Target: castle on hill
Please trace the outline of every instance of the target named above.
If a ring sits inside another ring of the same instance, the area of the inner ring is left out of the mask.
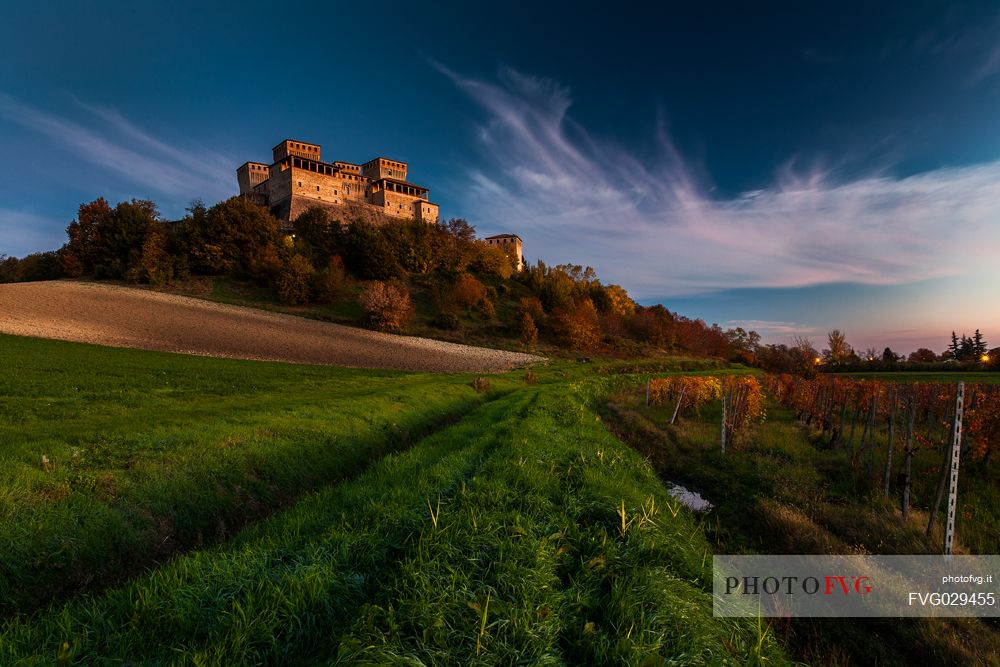
[[[324,208],[342,220],[361,218],[379,223],[381,217],[437,223],[438,219],[438,205],[429,201],[429,189],[407,181],[407,163],[379,156],[361,165],[342,161],[322,162],[320,145],[285,139],[272,149],[272,163],[246,162],[236,170],[240,195],[270,208],[280,220],[291,221],[310,207]]]
[[[273,148],[271,164],[249,161],[237,168],[236,172],[240,195],[270,209],[280,221],[288,223],[310,208],[318,207],[328,211],[333,218],[345,222],[361,218],[377,224],[390,219],[409,220],[438,223],[439,206],[429,201],[429,189],[407,181],[407,163],[379,156],[361,165],[342,161],[325,162],[321,159],[321,145],[286,139]],[[501,234],[483,239],[487,245],[499,248],[508,255],[516,272],[524,268],[522,239],[515,234]]]

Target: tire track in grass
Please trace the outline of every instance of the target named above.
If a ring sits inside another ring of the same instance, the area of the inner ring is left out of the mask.
[[[74,447],[72,439],[59,444],[65,452],[36,442],[9,444],[4,436],[14,430],[0,423],[0,460],[7,464],[0,473],[0,616],[30,613],[54,601],[116,585],[181,553],[214,544],[290,505],[305,493],[356,476],[388,451],[398,451],[456,421],[485,400],[465,384],[439,385],[432,379],[406,378],[399,385],[346,392],[339,386],[329,388],[329,403],[338,411],[335,418],[320,415],[324,396],[309,395],[299,423],[261,396],[233,412],[218,402],[193,414],[181,409],[184,425],[160,427],[151,412],[129,417],[137,431],[120,426],[95,440],[93,424],[86,446]],[[33,453],[31,466],[22,459],[28,449],[52,454],[52,470],[39,470]],[[425,398],[426,391],[437,391],[432,401]],[[494,401],[504,389],[488,397]]]
[[[39,664],[62,658],[68,663],[86,665],[117,664],[129,660],[147,664],[296,664],[339,643],[339,635],[398,567],[397,562],[418,544],[420,532],[429,521],[428,499],[445,501],[478,470],[500,444],[489,424],[517,424],[538,391],[525,390],[482,405],[453,426],[438,432],[403,454],[389,454],[357,479],[308,496],[294,507],[245,532],[221,547],[192,553],[130,583],[95,598],[78,600],[27,619],[8,620],[0,633],[0,664]]]
[[[551,531],[559,507],[551,500],[551,469],[530,464],[524,457],[538,454],[527,450],[529,424],[538,417],[537,401],[532,401],[523,420],[494,430],[495,436],[503,442],[502,448],[442,507],[435,523],[425,526],[416,549],[411,551],[376,599],[362,609],[358,619],[333,655],[320,664],[381,665],[390,664],[466,664],[475,658],[485,664],[561,664],[558,648],[560,587],[557,573],[560,535]]]
[[[339,664],[364,665],[403,664],[559,664],[743,664],[756,658],[752,628],[712,617],[711,599],[706,590],[708,544],[692,518],[677,507],[644,460],[606,431],[587,400],[588,388],[555,387],[540,397],[503,447],[447,504],[443,504],[435,526],[426,526],[420,540],[373,602],[365,606],[333,658]],[[783,658],[773,644],[765,641],[760,654],[780,664]]]

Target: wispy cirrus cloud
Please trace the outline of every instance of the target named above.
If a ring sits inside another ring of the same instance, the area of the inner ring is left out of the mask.
[[[36,108],[8,94],[0,93],[0,118],[42,135],[50,141],[54,150],[70,152],[78,161],[106,170],[115,182],[141,186],[147,191],[187,201],[197,196],[212,200],[226,196],[233,191],[232,161],[218,153],[195,146],[182,147],[173,145],[156,138],[127,119],[116,110],[75,101],[80,114],[73,118]]]
[[[465,207],[489,228],[514,230],[525,239],[527,256],[590,263],[603,275],[628,286],[639,298],[688,295],[740,287],[796,287],[829,283],[895,284],[968,273],[997,262],[993,245],[974,241],[995,236],[1000,203],[1000,161],[962,168],[945,168],[900,178],[877,174],[840,183],[829,170],[780,170],[769,187],[727,199],[712,198],[711,182],[683,159],[660,122],[642,155],[617,143],[597,138],[570,117],[571,91],[557,82],[503,67],[495,81],[469,78],[437,66],[487,114],[478,134],[485,167],[472,170]]]

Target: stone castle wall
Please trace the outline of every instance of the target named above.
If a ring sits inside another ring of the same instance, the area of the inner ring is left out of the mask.
[[[367,204],[355,202],[347,202],[338,204],[297,196],[293,196],[272,207],[272,213],[281,221],[291,221],[311,208],[319,208],[325,210],[331,219],[346,225],[356,220],[360,219],[375,225],[381,225],[398,218],[387,216],[378,209]]]
[[[412,196],[388,191],[380,191],[375,201],[368,201],[364,179],[351,174],[342,174],[330,176],[296,168],[289,168],[272,176],[268,183],[268,193],[271,206],[281,220],[293,220],[298,214],[314,205],[336,213],[336,218],[344,218],[348,221],[360,217],[376,222],[389,218],[398,219],[415,219],[427,222],[438,222],[438,207],[434,204]]]
[[[406,177],[407,163],[379,157],[362,165],[341,162],[325,163],[320,160],[320,146],[286,139],[273,149],[275,161],[271,166],[249,161],[236,170],[241,195],[268,205],[282,221],[290,221],[313,205],[326,209],[337,219],[349,221],[360,217],[377,223],[389,219],[418,220],[431,223],[438,221],[438,206],[427,200],[427,189],[401,181]],[[374,182],[371,177],[378,178],[385,177],[397,180]]]

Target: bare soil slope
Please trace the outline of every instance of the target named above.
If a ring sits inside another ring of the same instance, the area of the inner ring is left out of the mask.
[[[391,335],[244,307],[217,304],[186,297],[112,285],[66,281],[0,284],[0,333],[41,337],[106,345],[223,357],[406,370],[472,372],[504,370],[544,360],[533,355],[449,343],[422,338]]]

